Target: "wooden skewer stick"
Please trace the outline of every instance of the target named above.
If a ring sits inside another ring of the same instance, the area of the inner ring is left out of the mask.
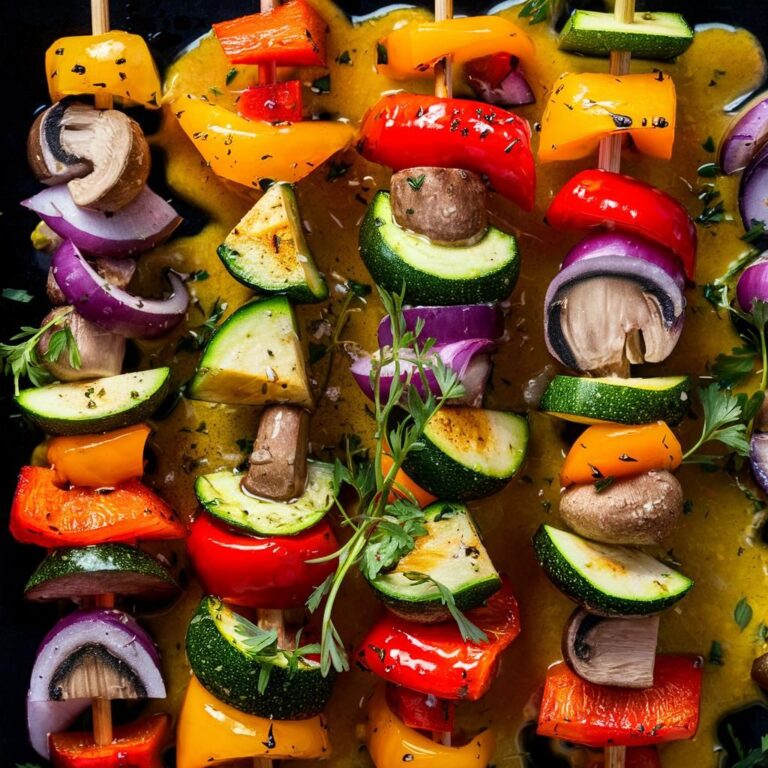
[[[108,32],[110,27],[109,6],[109,0],[91,0],[91,22],[92,32],[94,35]],[[113,105],[113,100],[111,95],[107,94],[95,94],[95,106],[99,109],[111,109]]]
[[[599,167],[613,172],[619,172],[621,164],[621,151],[622,133],[616,133],[602,139],[599,146]],[[631,57],[631,51],[612,51],[610,55],[610,73],[621,76],[629,73]],[[633,22],[635,10],[635,0],[616,0],[614,14],[617,21],[624,24]]]
[[[92,714],[93,730],[95,743],[99,746],[104,746],[112,743],[113,739],[113,730],[111,710],[111,702],[107,699],[99,697],[92,699]],[[101,608],[113,608],[115,603],[114,594],[103,594],[95,597],[94,602],[95,606]]]
[[[624,768],[626,756],[626,747],[622,746],[606,746],[604,754],[604,768]]]
[[[268,63],[259,65],[259,84],[263,85],[275,83],[277,78],[276,71],[276,65],[274,61]],[[272,10],[279,5],[279,0],[260,0],[260,11],[263,13]]]
[[[452,63],[450,57],[446,57],[437,63],[434,68],[435,78],[435,95],[441,98],[451,98],[453,94],[452,79]],[[436,21],[442,21],[452,18],[453,14],[453,0],[435,0],[435,17]]]

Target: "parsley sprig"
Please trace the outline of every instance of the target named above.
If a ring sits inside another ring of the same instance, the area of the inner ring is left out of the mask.
[[[0,343],[0,358],[3,374],[13,376],[15,395],[20,392],[20,379],[25,378],[35,387],[49,383],[54,379],[44,364],[55,362],[66,354],[70,365],[74,368],[81,367],[81,358],[76,341],[66,320],[74,310],[70,307],[56,314],[51,320],[39,327],[22,326],[21,330],[10,339],[11,343]],[[52,330],[45,353],[41,353],[39,347],[42,337]]]
[[[390,320],[393,340],[391,346],[384,348],[371,372],[371,381],[374,394],[375,446],[372,459],[366,452],[348,445],[345,460],[336,459],[334,470],[335,500],[345,526],[351,528],[353,534],[338,551],[324,560],[338,559],[336,570],[313,593],[307,602],[309,610],[315,612],[327,595],[322,619],[321,670],[326,675],[332,667],[339,671],[348,670],[349,664],[343,641],[333,620],[334,607],[344,580],[355,566],[369,580],[394,565],[414,548],[417,538],[427,533],[423,514],[411,493],[395,484],[396,475],[409,454],[423,447],[422,438],[427,423],[449,400],[464,395],[464,389],[457,376],[431,351],[435,339],[420,339],[424,323],[419,323],[413,331],[407,330],[402,310],[404,296],[390,293],[378,287],[379,295]],[[466,637],[479,638],[482,633],[458,610],[449,591],[433,580],[433,584]],[[354,516],[349,515],[340,499],[341,489],[348,486],[357,497]],[[387,365],[392,367],[392,383],[385,399],[380,373]],[[433,374],[440,387],[440,395],[432,394],[427,381],[427,369]],[[389,426],[392,413],[404,405],[406,413],[391,430]],[[393,462],[386,473],[381,470],[385,444]],[[414,377],[420,377],[424,394],[411,384]],[[400,498],[390,502],[390,493],[395,487]],[[412,364],[404,371],[400,360],[407,359]]]
[[[550,16],[550,0],[526,0],[519,13],[519,17],[528,18],[528,23],[533,25],[544,21]]]

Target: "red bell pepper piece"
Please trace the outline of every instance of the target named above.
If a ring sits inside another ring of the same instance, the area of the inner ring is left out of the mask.
[[[557,229],[586,229],[603,227],[636,233],[668,248],[680,259],[689,280],[693,280],[695,271],[697,236],[695,224],[685,208],[675,199],[657,188],[628,176],[599,169],[591,169],[577,173],[555,196],[546,214],[546,221]]]
[[[21,469],[10,515],[10,531],[17,541],[46,547],[83,546],[100,543],[156,539],[182,539],[186,534],[185,526],[177,518],[172,508],[152,491],[136,479],[117,484],[113,489],[98,490],[83,486],[66,489],[56,485],[56,470],[40,467],[26,466]]]
[[[213,25],[214,32],[221,44],[228,59],[234,64],[264,64],[273,62],[278,66],[326,66],[326,36],[328,29],[326,22],[305,0],[290,0],[271,10],[219,23]]]
[[[386,687],[386,698],[387,704],[392,711],[407,727],[420,730],[453,733],[455,720],[455,703],[451,701],[440,699],[431,694],[422,693],[401,686],[388,683]]]
[[[125,726],[119,726],[114,729],[112,743],[103,746],[95,745],[93,733],[65,732],[50,735],[50,746],[51,760],[54,768],[162,768],[163,764],[161,752],[171,741],[170,717],[166,714],[157,714]]]
[[[477,700],[489,689],[496,670],[498,657],[520,632],[519,608],[506,577],[501,589],[490,597],[486,605],[467,612],[467,617],[487,635],[488,643],[477,644],[464,641],[455,623],[423,624],[407,621],[388,612],[381,617],[364,638],[357,653],[358,660],[363,667],[390,682],[424,693],[451,700]]]
[[[473,59],[465,63],[465,72],[470,82],[474,79],[481,81],[492,88],[497,88],[513,69],[517,69],[519,62],[518,58],[507,53],[501,52]]]
[[[291,608],[303,605],[311,593],[336,567],[336,560],[315,564],[305,562],[311,559],[328,556],[338,550],[338,542],[327,520],[323,520],[314,526],[294,536],[270,537],[256,537],[233,532],[230,528],[211,519],[209,515],[201,513],[192,524],[187,544],[189,555],[205,591],[235,605],[257,608]]]
[[[301,82],[297,80],[292,80],[251,86],[241,93],[238,102],[238,111],[241,116],[253,120],[260,120],[273,123],[284,122],[298,122],[302,120],[303,114]]]
[[[433,96],[401,93],[383,97],[368,111],[363,121],[358,149],[366,159],[391,167],[395,171],[417,166],[456,167],[472,171],[488,179],[491,189],[516,203],[526,210],[532,210],[535,190],[535,168],[530,146],[530,128],[527,122],[513,113],[483,102],[461,99],[443,99]]]
[[[646,746],[674,740],[689,739],[695,735],[699,720],[703,659],[693,656],[658,655],[656,659],[653,687],[648,689],[631,689],[599,685],[583,680],[562,661],[552,665],[547,672],[537,731],[540,735],[567,740],[586,746],[601,748],[609,745],[622,746]]]

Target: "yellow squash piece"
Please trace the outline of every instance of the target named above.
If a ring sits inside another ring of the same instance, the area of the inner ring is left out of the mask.
[[[158,71],[144,38],[137,35],[117,30],[98,35],[76,36],[59,38],[47,49],[45,63],[50,97],[54,102],[68,96],[92,95],[111,95],[127,106],[142,106],[152,109],[160,108],[162,92]]]
[[[639,151],[650,156],[668,160],[671,156],[675,130],[676,96],[675,87],[671,77],[658,70],[654,73],[627,75],[618,77],[610,74],[563,74],[555,83],[542,118],[538,157],[541,162],[581,159],[591,154],[598,146],[601,138],[614,133],[629,133]]]
[[[186,692],[178,720],[176,768],[207,768],[226,762],[264,756],[270,760],[291,759],[322,759],[330,756],[331,748],[326,724],[321,716],[305,720],[291,721],[272,720],[249,715],[219,701],[202,686],[196,677],[192,676]]]
[[[258,188],[261,180],[294,182],[306,176],[337,152],[343,150],[352,142],[354,132],[351,126],[339,122],[307,121],[274,125],[260,121],[250,121],[224,108],[186,97],[174,100],[172,108],[183,130],[191,139],[200,153],[217,175],[252,188]]]
[[[387,706],[384,683],[380,683],[368,699],[366,710],[367,719],[364,727],[364,740],[376,768],[398,768],[405,765],[421,768],[484,768],[491,764],[495,748],[495,735],[492,729],[484,730],[463,746],[455,747],[442,745],[416,730],[407,727]]]
[[[507,53],[520,59],[525,70],[532,67],[535,60],[535,50],[533,42],[526,32],[514,23],[498,16],[483,16],[450,19],[438,22],[414,21],[390,33],[382,42],[387,52],[387,63],[378,67],[382,73],[396,79],[413,78],[421,75],[433,77],[432,69],[437,61],[449,55],[458,63],[498,53]]]

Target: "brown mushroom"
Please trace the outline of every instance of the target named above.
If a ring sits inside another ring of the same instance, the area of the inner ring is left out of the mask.
[[[37,117],[28,138],[28,158],[33,171],[39,180],[49,185],[66,182],[76,205],[109,212],[113,212],[128,205],[141,191],[146,183],[150,168],[150,153],[148,145],[139,125],[125,114],[116,110],[99,110],[84,104],[68,104],[58,103]]]
[[[110,332],[84,318],[69,307],[57,307],[43,319],[44,325],[58,315],[68,313],[60,326],[52,327],[40,340],[38,348],[42,358],[47,352],[53,334],[65,328],[70,330],[76,344],[80,359],[79,367],[73,365],[66,349],[56,360],[46,361],[45,366],[56,379],[62,381],[73,381],[112,376],[121,373],[125,349],[125,338]]]
[[[632,545],[653,545],[661,543],[672,531],[683,510],[683,491],[677,479],[668,471],[658,470],[604,484],[574,486],[565,491],[560,500],[560,516],[577,533],[587,538],[606,543]]]
[[[758,684],[762,689],[768,690],[768,652],[754,659],[751,668],[751,676],[754,682]]]
[[[308,434],[309,418],[308,413],[299,407],[279,405],[266,408],[262,414],[257,435],[249,461],[249,470],[242,482],[243,489],[251,495],[275,500],[286,501],[300,496],[304,491],[307,475]]]
[[[562,648],[564,659],[579,676],[595,684],[633,688],[652,688],[659,622],[658,616],[629,619],[599,617],[579,608],[571,616],[564,630]]]
[[[136,271],[137,263],[133,258],[121,258],[99,257],[94,260],[93,265],[98,273],[112,285],[118,288],[123,289],[127,287]],[[53,272],[49,269],[46,285],[46,295],[53,306],[63,306],[67,304],[67,300],[55,279]]]
[[[480,177],[473,173],[462,169],[427,167],[417,167],[396,172],[391,179],[391,201],[394,220],[402,227],[425,236],[437,244],[457,246],[470,245],[478,241],[485,233],[488,223],[486,207],[486,189]]]

